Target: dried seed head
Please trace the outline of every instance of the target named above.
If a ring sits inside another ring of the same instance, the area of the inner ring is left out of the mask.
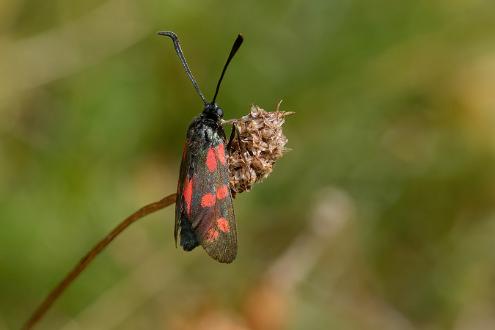
[[[245,191],[249,191],[254,183],[259,182],[268,176],[272,171],[274,163],[288,150],[285,146],[288,140],[283,134],[282,127],[285,121],[286,116],[294,113],[290,112],[279,111],[280,101],[275,112],[268,112],[255,105],[251,106],[250,113],[240,119],[233,121],[233,135],[229,146],[228,161],[230,177],[230,186],[233,193],[240,193]]]

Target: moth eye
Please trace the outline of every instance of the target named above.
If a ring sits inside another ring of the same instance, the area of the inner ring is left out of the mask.
[[[223,111],[222,109],[218,107],[216,110],[217,114],[218,117],[222,118],[223,116]]]

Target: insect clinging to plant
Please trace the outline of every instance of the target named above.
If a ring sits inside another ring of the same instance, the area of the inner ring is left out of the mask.
[[[171,38],[176,52],[193,86],[204,104],[204,108],[200,115],[194,118],[188,128],[182,156],[177,192],[174,235],[176,243],[179,235],[180,244],[184,250],[191,251],[200,244],[212,258],[223,263],[230,263],[235,259],[237,252],[237,240],[236,225],[231,192],[229,185],[229,173],[226,154],[227,150],[226,136],[222,125],[223,111],[215,102],[226,70],[230,62],[243,42],[243,37],[238,35],[220,75],[212,101],[208,102],[199,87],[190,70],[185,58],[177,35],[170,31],[164,31],[157,34]]]

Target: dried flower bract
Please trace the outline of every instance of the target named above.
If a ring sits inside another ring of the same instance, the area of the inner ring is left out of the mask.
[[[249,191],[254,183],[259,182],[268,176],[272,171],[274,163],[288,150],[285,146],[288,140],[284,135],[282,131],[282,127],[285,121],[285,116],[292,114],[294,112],[285,112],[279,110],[280,102],[275,112],[268,112],[253,104],[249,114],[237,120],[233,120],[233,131],[229,146],[228,160],[230,176],[230,186],[233,194]]]

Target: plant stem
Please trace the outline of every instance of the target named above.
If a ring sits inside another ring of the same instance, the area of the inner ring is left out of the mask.
[[[102,250],[106,247],[120,234],[133,223],[142,218],[148,215],[164,208],[176,202],[176,193],[169,195],[158,201],[145,205],[125,219],[118,225],[105,237],[90,250],[79,262],[49,294],[38,307],[24,325],[22,329],[31,329],[40,321],[51,306],[67,288],[87,267]]]

